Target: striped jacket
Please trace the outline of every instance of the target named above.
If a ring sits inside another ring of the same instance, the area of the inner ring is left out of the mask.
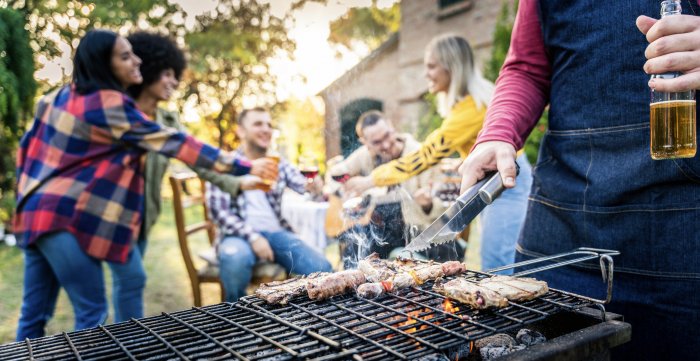
[[[112,90],[100,90],[83,96],[66,86],[47,95],[40,100],[32,127],[22,138],[17,157],[17,205],[13,225],[21,247],[31,246],[40,236],[57,231],[69,231],[76,237],[81,248],[88,254],[98,259],[120,262],[125,262],[132,243],[139,234],[144,200],[143,159],[146,151],[154,151],[180,160],[189,165],[240,175],[250,172],[250,164],[234,155],[204,144],[192,137],[175,129],[162,127],[146,117],[126,94]]]

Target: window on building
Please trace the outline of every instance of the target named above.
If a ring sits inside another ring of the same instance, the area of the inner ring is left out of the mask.
[[[442,19],[467,11],[471,8],[473,4],[473,0],[438,0],[438,19]]]
[[[439,8],[441,9],[452,6],[453,5],[469,1],[467,0],[439,0]]]

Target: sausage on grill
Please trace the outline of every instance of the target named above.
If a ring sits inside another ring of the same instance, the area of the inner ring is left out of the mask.
[[[334,273],[311,280],[306,286],[306,288],[309,298],[315,300],[323,300],[353,290],[366,281],[365,275],[361,271],[355,270],[346,270],[340,272]]]

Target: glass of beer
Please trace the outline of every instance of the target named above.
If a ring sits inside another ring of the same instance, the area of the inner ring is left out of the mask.
[[[274,186],[277,180],[278,176],[278,167],[280,158],[279,154],[273,153],[269,153],[264,157],[271,160],[274,162],[276,171],[273,177],[267,178],[263,178],[261,182],[257,188],[265,192],[269,192]]]

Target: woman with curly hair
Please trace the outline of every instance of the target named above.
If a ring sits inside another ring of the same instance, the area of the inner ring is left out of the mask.
[[[163,35],[142,31],[128,35],[127,40],[131,43],[133,51],[142,61],[140,68],[143,79],[142,83],[130,86],[127,90],[136,102],[137,107],[152,120],[160,125],[181,131],[185,130],[180,122],[178,113],[166,110],[159,106],[163,102],[169,100],[177,88],[186,65],[185,55],[172,39]],[[113,275],[113,290],[112,295],[114,311],[114,321],[119,322],[134,318],[143,317],[143,292],[146,282],[146,274],[141,260],[144,256],[149,232],[161,212],[161,189],[162,181],[169,164],[169,158],[156,152],[148,152],[145,157],[144,178],[145,193],[144,220],[137,242],[138,250],[131,254],[138,259],[125,264],[109,263]],[[229,193],[237,194],[241,185],[239,177],[221,174],[204,168],[191,167],[200,177],[215,184],[221,189]]]

